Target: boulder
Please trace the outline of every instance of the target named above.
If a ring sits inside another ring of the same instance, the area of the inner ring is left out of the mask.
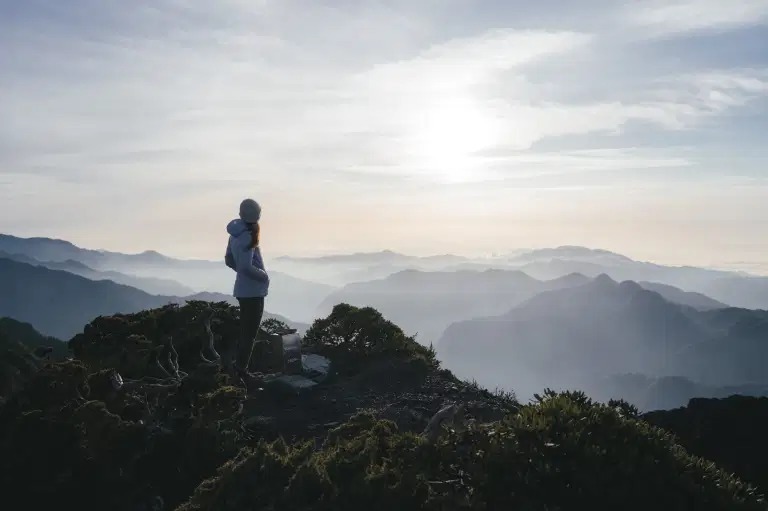
[[[321,383],[326,380],[330,373],[331,362],[328,358],[315,354],[307,354],[301,356],[302,370],[304,376],[318,383]]]
[[[265,387],[275,390],[292,394],[299,394],[311,389],[318,384],[314,381],[301,375],[291,374],[284,374],[282,375],[267,379],[264,380]]]

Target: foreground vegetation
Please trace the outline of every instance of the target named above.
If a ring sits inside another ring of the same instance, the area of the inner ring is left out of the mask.
[[[214,365],[200,362],[199,348],[207,336],[203,323],[208,317],[215,333],[217,349],[224,350],[237,334],[237,310],[226,304],[196,302],[183,307],[172,306],[131,315],[96,319],[69,343],[74,359],[56,362],[37,361],[0,408],[0,489],[7,500],[24,509],[203,510],[358,510],[625,509],[766,510],[765,502],[753,488],[709,462],[690,455],[669,433],[646,422],[625,402],[595,403],[581,393],[545,393],[530,404],[521,405],[508,395],[497,395],[461,381],[439,367],[432,351],[422,347],[374,310],[339,305],[329,317],[317,321],[306,335],[307,348],[333,359],[333,377],[306,395],[290,396],[266,390],[247,393]],[[464,403],[467,416],[448,423],[442,435],[432,442],[421,434],[434,413],[449,403]],[[161,375],[170,341],[178,358],[178,374]]]
[[[651,412],[642,416],[646,421],[675,433],[677,440],[690,452],[708,459],[716,460],[718,465],[727,471],[738,474],[765,491],[768,487],[768,440],[765,427],[768,423],[768,398],[735,395],[724,399],[692,399],[686,407],[671,410]]]

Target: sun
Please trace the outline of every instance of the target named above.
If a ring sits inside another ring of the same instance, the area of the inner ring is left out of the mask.
[[[412,139],[413,144],[411,155],[414,165],[423,171],[450,182],[470,180],[483,158],[477,153],[493,145],[498,135],[498,129],[494,118],[470,98],[446,98],[421,107],[416,114]]]

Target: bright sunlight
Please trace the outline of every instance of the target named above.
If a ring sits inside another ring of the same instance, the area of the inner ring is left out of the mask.
[[[494,145],[499,137],[500,130],[496,119],[474,100],[467,97],[451,97],[438,100],[415,111],[413,122],[412,149],[409,155],[416,167],[428,173],[439,177],[441,181],[460,182],[472,180],[476,175],[478,164],[482,159],[480,152]]]

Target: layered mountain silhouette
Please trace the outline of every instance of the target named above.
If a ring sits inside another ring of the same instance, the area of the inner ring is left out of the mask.
[[[389,251],[305,258],[278,257],[270,269],[272,284],[266,307],[271,311],[306,322],[329,313],[337,303],[376,307],[424,345],[435,341],[441,356],[464,377],[477,379],[490,386],[513,387],[523,396],[546,386],[587,388],[594,396],[629,396],[644,407],[675,406],[694,396],[720,397],[734,391],[760,395],[764,384],[766,312],[729,307],[730,303],[761,303],[766,278],[699,268],[666,266],[639,262],[614,252],[577,247],[556,247],[481,260],[451,255],[415,257]],[[130,254],[83,249],[65,241],[45,238],[25,239],[0,234],[0,277],[6,285],[0,301],[0,314],[28,322],[45,334],[67,339],[97,315],[130,312],[193,300],[237,304],[230,294],[234,274],[222,262],[174,259],[152,251]],[[318,281],[343,281],[362,279],[338,289]],[[278,270],[289,270],[306,278],[297,278]],[[713,289],[719,296],[706,295],[701,289]],[[291,323],[303,331],[307,325]]]
[[[68,241],[41,237],[27,238],[22,238],[4,234],[0,234],[0,251],[12,254],[23,254],[40,261],[57,262],[78,261],[93,269],[100,270],[111,270],[124,266],[162,266],[172,263],[174,260],[154,251],[147,251],[137,254],[125,254],[114,252],[81,248]]]
[[[592,277],[605,273],[616,280],[646,281],[670,285],[689,291],[701,293],[718,301],[734,306],[749,308],[768,308],[768,277],[757,276],[741,273],[686,266],[669,266],[633,260],[622,255],[607,251],[578,247],[566,246],[552,249],[536,250],[519,254],[508,259],[507,264],[523,271],[537,278],[549,279],[576,272]]]
[[[377,252],[365,252],[350,254],[340,254],[312,257],[300,257],[282,256],[277,258],[276,261],[287,263],[312,264],[351,264],[355,265],[366,264],[401,264],[418,263],[441,264],[453,264],[466,261],[465,257],[449,254],[436,255],[420,257],[407,255],[388,250]]]
[[[69,259],[64,261],[40,261],[29,256],[21,254],[12,254],[0,251],[0,259],[8,259],[37,266],[42,266],[49,269],[66,271],[93,280],[110,280],[116,283],[127,285],[140,289],[151,294],[185,295],[194,293],[193,289],[170,279],[143,277],[127,274],[115,271],[101,271],[93,269],[81,262]]]
[[[647,290],[656,292],[671,302],[689,306],[699,310],[710,310],[727,308],[729,306],[724,303],[713,299],[701,293],[685,291],[670,285],[653,282],[641,281],[637,283],[643,288]]]
[[[639,374],[622,374],[609,377],[587,389],[589,393],[593,398],[603,401],[620,398],[632,403],[642,410],[657,410],[672,409],[684,406],[692,399],[705,398],[727,398],[734,395],[753,396],[768,396],[768,385],[759,383],[721,386],[698,383],[689,378],[678,376],[669,376],[654,378]]]
[[[282,257],[275,260],[274,265],[280,270],[307,279],[341,286],[352,283],[385,278],[390,275],[405,270],[442,271],[482,271],[490,269],[518,270],[540,280],[550,280],[576,273],[592,278],[604,273],[619,281],[630,280],[642,283],[650,282],[656,285],[666,285],[705,295],[715,301],[704,307],[714,308],[720,303],[739,307],[768,309],[768,277],[736,272],[686,266],[674,266],[638,261],[612,251],[574,246],[563,246],[552,248],[518,251],[512,255],[480,258],[470,258],[452,255],[444,255],[429,257],[414,257],[390,251],[303,258]]]
[[[62,339],[68,339],[81,330],[83,326],[97,316],[136,312],[173,303],[185,303],[191,300],[220,301],[232,301],[231,296],[208,293],[182,297],[166,295],[153,295],[132,287],[105,280],[95,281],[67,272],[0,258],[0,282],[4,283],[0,297],[0,317],[5,316],[29,323],[42,333]],[[303,330],[305,325],[293,323],[284,317],[266,313],[265,318],[274,317]]]
[[[673,303],[654,291],[648,291],[633,281],[616,282],[605,274],[585,284],[541,293],[502,315],[453,323],[437,344],[438,355],[448,367],[465,377],[474,377],[484,385],[515,388],[520,395],[528,395],[545,384],[555,388],[598,388],[610,394],[608,378],[617,374],[637,373],[654,379],[678,375],[703,385],[724,387],[768,384],[765,362],[768,355],[768,313],[734,308],[700,311],[689,306]]]
[[[330,295],[323,303],[318,311],[318,317],[327,314],[336,303],[347,303],[358,306],[372,306],[400,325],[408,334],[418,334],[417,340],[423,343],[435,342],[447,326],[455,321],[489,315],[499,314],[544,290],[573,286],[588,281],[586,277],[573,275],[550,281],[539,281],[519,271],[488,270],[483,272],[467,271],[445,272],[429,272],[414,270],[406,270],[379,280],[350,284]]]
[[[464,257],[449,254],[421,257],[407,255],[388,250],[377,252],[331,255],[315,257],[295,257],[283,256],[275,259],[273,266],[288,273],[304,278],[327,283],[336,286],[341,286],[352,283],[384,278],[390,275],[406,270],[428,270],[437,271],[453,266],[466,263],[471,260]]]
[[[517,270],[488,270],[482,271],[464,270],[448,272],[429,272],[413,270],[406,270],[379,280],[350,284],[330,295],[323,303],[318,311],[319,316],[327,314],[334,305],[342,302],[360,306],[371,306],[389,316],[411,334],[419,333],[418,340],[424,343],[437,341],[445,329],[454,322],[486,316],[499,315],[544,291],[574,287],[590,282],[590,278],[580,274],[570,274],[553,280],[539,280]],[[671,286],[643,282],[642,286],[655,290],[671,301],[703,309],[710,309],[726,306],[701,294],[685,292]]]
[[[22,238],[0,234],[0,251],[13,258],[31,264],[38,264],[54,269],[63,270],[95,280],[107,279],[134,287],[152,294],[182,296],[198,292],[231,293],[234,280],[234,272],[223,263],[223,245],[221,261],[185,260],[171,258],[154,251],[147,251],[137,254],[125,254],[114,252],[83,249],[67,241],[45,238]],[[271,288],[268,301],[270,309],[291,318],[307,322],[313,320],[315,310],[325,297],[335,289],[331,286],[301,279],[270,269]],[[174,291],[171,287],[177,283],[183,283]]]

